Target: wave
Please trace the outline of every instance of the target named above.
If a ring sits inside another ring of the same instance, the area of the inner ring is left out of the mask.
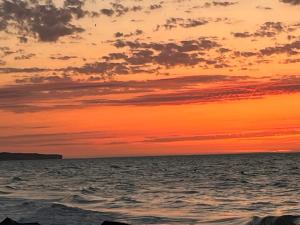
[[[93,194],[98,191],[98,188],[91,186],[87,187],[85,187],[80,190],[81,193],[84,194]]]
[[[70,195],[60,200],[62,201],[62,202],[74,204],[78,203],[79,204],[92,204],[102,202],[99,200],[91,199],[83,196],[81,195]]]
[[[271,216],[247,218],[243,217],[220,218],[213,220],[200,221],[196,218],[189,218],[185,215],[167,215],[169,214],[153,216],[149,208],[148,215],[138,214],[140,215],[129,214],[121,210],[118,213],[118,209],[111,211],[107,208],[102,211],[99,211],[90,210],[72,206],[72,201],[76,202],[76,201],[88,203],[86,199],[82,199],[83,196],[75,195],[71,196],[61,203],[58,199],[56,203],[50,200],[34,200],[6,197],[0,197],[0,220],[3,220],[2,216],[7,216],[22,223],[31,222],[38,222],[44,225],[64,225],[68,224],[77,225],[83,225],[87,224],[92,225],[100,225],[104,220],[118,221],[134,225],[137,224],[144,225],[157,224],[186,224],[225,225],[300,225],[300,216],[294,215]]]
[[[13,192],[3,191],[5,190],[0,190],[0,195],[8,195],[12,193]]]
[[[85,225],[83,224],[97,225],[101,224],[104,220],[120,220],[121,216],[113,213],[109,213],[92,211],[79,208],[75,207],[71,207],[63,204],[57,203],[52,203],[42,207],[38,209],[21,222],[27,222],[38,221],[40,224],[47,225],[53,224],[58,225],[64,225],[68,224],[77,225]]]
[[[55,203],[48,200],[33,200],[17,198],[6,197],[0,196],[0,221],[4,220],[6,216],[16,221],[23,223],[37,222],[43,225],[64,225],[68,224],[77,225],[82,225],[86,224],[93,225],[97,225],[101,224],[104,220],[126,222],[121,214],[116,213],[112,212],[103,212],[88,210],[76,207],[69,206],[68,204]]]
[[[16,176],[12,178],[11,181],[12,183],[24,181],[21,177],[17,176]]]

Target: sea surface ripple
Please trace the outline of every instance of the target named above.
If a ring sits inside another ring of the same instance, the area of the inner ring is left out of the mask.
[[[241,155],[178,156],[126,158],[88,159],[31,161],[14,161],[0,162],[0,220],[8,216],[17,220],[27,222],[38,221],[45,225],[81,225],[86,224],[95,225],[106,219],[115,220],[136,224],[159,224],[163,225],[182,224],[233,225],[246,224],[260,217],[287,215],[300,215],[300,154],[247,154]]]

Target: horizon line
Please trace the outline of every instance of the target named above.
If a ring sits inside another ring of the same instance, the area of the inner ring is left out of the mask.
[[[126,155],[106,156],[97,156],[77,157],[67,157],[63,156],[63,159],[69,160],[76,159],[100,159],[119,158],[138,158],[157,157],[171,157],[190,156],[217,156],[236,155],[245,155],[274,154],[299,154],[300,150],[281,150],[277,151],[272,151],[252,152],[238,152],[218,153],[209,153],[189,154],[172,154],[152,155]]]

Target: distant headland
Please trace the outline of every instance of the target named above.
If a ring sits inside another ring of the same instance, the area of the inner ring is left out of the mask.
[[[37,160],[54,159],[63,159],[63,156],[58,154],[47,154],[29,153],[13,153],[4,152],[0,153],[0,161],[15,160]]]

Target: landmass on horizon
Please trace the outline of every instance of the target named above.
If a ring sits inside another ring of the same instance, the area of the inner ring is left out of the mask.
[[[57,154],[48,154],[30,153],[15,153],[4,152],[0,153],[0,161],[17,160],[37,160],[54,159],[63,159],[63,155]]]

